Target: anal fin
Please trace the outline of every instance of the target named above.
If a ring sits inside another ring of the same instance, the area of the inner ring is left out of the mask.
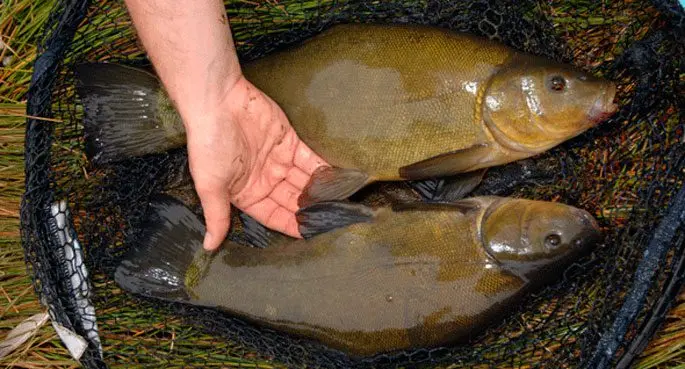
[[[304,207],[319,202],[337,200],[344,200],[371,182],[369,176],[360,170],[334,167],[319,167],[313,174],[310,181],[304,189],[298,201],[299,207]]]

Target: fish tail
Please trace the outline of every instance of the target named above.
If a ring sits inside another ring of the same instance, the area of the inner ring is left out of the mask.
[[[74,68],[75,78],[75,87],[84,109],[84,129],[86,154],[90,160],[97,164],[123,160],[128,158],[164,152],[185,145],[185,132],[181,119],[156,76],[144,70],[127,66],[107,63],[86,63],[78,65]]]
[[[198,216],[193,213],[179,201],[169,196],[159,194],[150,203],[150,214],[139,237],[136,238],[135,244],[116,269],[114,278],[117,284],[123,289],[134,294],[174,301],[189,301],[192,295],[187,288],[188,280],[193,278],[194,265],[198,255],[203,253],[202,244],[205,228]]]

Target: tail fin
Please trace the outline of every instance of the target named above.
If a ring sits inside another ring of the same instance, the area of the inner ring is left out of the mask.
[[[164,152],[184,145],[186,140],[184,128],[181,119],[164,90],[158,78],[144,70],[122,65],[103,63],[89,63],[75,66],[76,89],[84,108],[84,125],[87,156],[96,164],[105,163],[148,154]]]
[[[151,212],[140,237],[136,240],[136,244],[116,269],[115,274],[115,281],[124,290],[141,295],[174,301],[188,301],[191,295],[186,289],[186,281],[197,276],[187,271],[193,266],[198,255],[203,253],[202,244],[205,228],[200,219],[179,201],[169,196],[159,195],[150,202]]]

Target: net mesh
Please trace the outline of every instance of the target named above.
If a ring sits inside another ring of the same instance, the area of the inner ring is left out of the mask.
[[[29,119],[26,136],[26,192],[22,206],[23,243],[36,290],[56,322],[84,337],[89,345],[80,361],[88,368],[124,366],[208,367],[252,364],[324,367],[382,366],[430,363],[460,367],[539,367],[550,368],[627,366],[649,340],[678,289],[683,276],[683,230],[685,195],[680,192],[685,164],[685,141],[683,109],[685,102],[685,23],[682,10],[675,0],[615,2],[574,0],[522,1],[393,0],[389,1],[317,0],[227,1],[226,7],[241,61],[249,61],[302,40],[337,22],[373,22],[429,24],[489,37],[518,49],[570,63],[619,82],[620,111],[608,122],[524,164],[517,163],[493,170],[474,194],[493,194],[559,201],[589,210],[601,221],[606,236],[601,246],[590,256],[569,267],[562,280],[530,296],[522,306],[514,308],[506,320],[494,326],[470,344],[381,355],[359,361],[313,342],[255,326],[212,310],[145,300],[122,292],[113,282],[112,273],[144,216],[149,195],[171,189],[200,210],[187,181],[187,165],[185,149],[94,168],[84,156],[81,104],[74,92],[71,66],[79,62],[110,61],[142,66],[148,64],[121,0],[61,0],[56,3],[35,65],[28,103],[28,115],[53,119]],[[367,191],[386,191],[384,186],[375,186]]]

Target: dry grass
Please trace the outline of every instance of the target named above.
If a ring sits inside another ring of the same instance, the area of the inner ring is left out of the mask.
[[[0,179],[0,231],[0,341],[14,327],[27,318],[36,313],[45,311],[40,305],[35,295],[30,279],[27,275],[19,235],[19,215],[20,197],[23,191],[23,144],[25,119],[21,117],[25,110],[24,104],[9,105],[0,105]],[[15,368],[78,368],[77,363],[71,359],[56,337],[51,325],[47,324],[22,346],[9,356],[0,360],[0,367]]]

